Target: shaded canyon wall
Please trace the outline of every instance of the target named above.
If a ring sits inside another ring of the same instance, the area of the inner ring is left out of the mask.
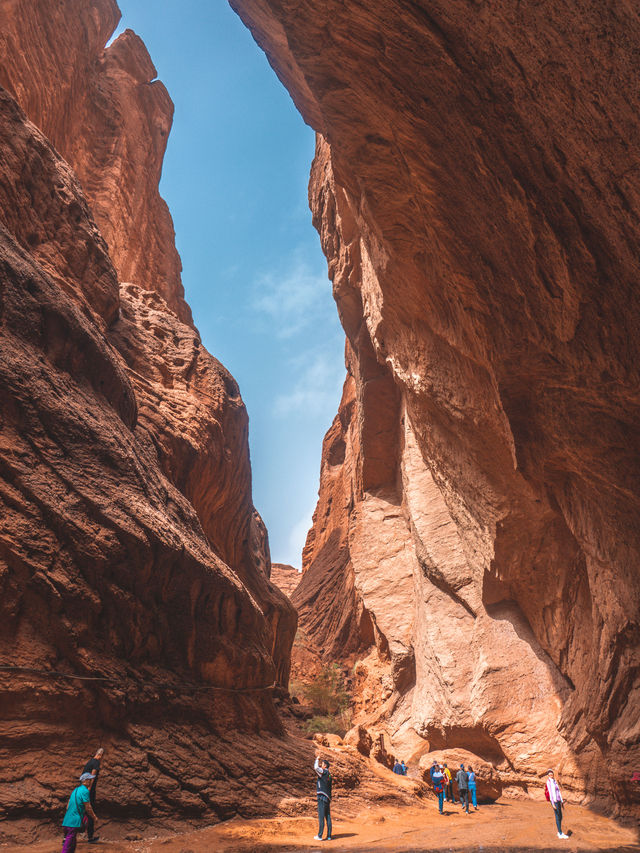
[[[128,30],[104,50],[120,14],[113,1],[32,3],[1,1],[0,49],[0,692],[0,808],[23,838],[56,820],[83,763],[102,742],[109,771],[101,777],[102,816],[121,814],[122,821],[213,818],[267,805],[255,792],[270,773],[255,754],[282,732],[271,693],[286,688],[296,615],[288,599],[271,584],[267,531],[252,504],[247,415],[235,380],[202,345],[183,294],[170,214],[157,190],[173,106],[140,39]]]
[[[367,704],[367,720],[384,723],[401,748],[466,749],[495,768],[503,788],[540,794],[542,774],[553,764],[574,796],[600,800],[627,812],[639,809],[638,793],[626,781],[640,762],[640,466],[639,389],[640,307],[637,54],[640,15],[634,5],[578,0],[517,4],[493,0],[378,0],[374,3],[307,0],[231,0],[318,137],[309,198],[346,335],[348,373],[340,411],[324,441],[319,500],[304,555],[304,577],[293,595],[305,629],[327,656],[376,650],[361,667],[365,683],[375,669],[378,700]]]

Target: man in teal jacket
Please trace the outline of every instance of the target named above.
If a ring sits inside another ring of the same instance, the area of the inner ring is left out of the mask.
[[[80,778],[81,784],[71,793],[63,821],[64,839],[61,853],[75,853],[78,830],[82,829],[82,824],[85,814],[92,817],[93,821],[98,821],[90,803],[90,789],[95,777],[90,773],[83,773]]]

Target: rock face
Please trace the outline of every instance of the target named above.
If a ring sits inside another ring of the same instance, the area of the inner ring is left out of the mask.
[[[377,711],[397,741],[408,744],[413,731],[432,749],[467,749],[525,790],[538,786],[546,766],[555,764],[569,789],[629,812],[639,812],[638,792],[626,781],[640,761],[640,500],[638,223],[640,190],[633,158],[640,137],[635,62],[640,26],[637,8],[577,0],[521,5],[496,0],[347,3],[335,1],[231,0],[318,137],[309,197],[349,345],[347,384],[338,418],[325,439],[318,507],[305,552],[305,575],[294,597],[305,629],[331,654],[338,634],[353,648],[367,644],[371,621],[378,657],[386,661],[393,690]]]
[[[173,117],[173,105],[140,38],[127,29],[107,49],[103,49],[121,16],[115,0],[102,0],[89,6],[82,0],[65,0],[54,7],[45,2],[1,0],[3,31],[0,35],[0,82],[16,99],[26,113],[74,169],[107,245],[120,281],[137,282],[159,293],[180,319],[191,323],[191,311],[185,300],[180,276],[181,262],[175,246],[172,219],[158,189],[164,154]]]
[[[11,834],[59,820],[62,804],[88,755],[102,740],[112,776],[103,786],[103,813],[162,823],[181,815],[211,820],[259,802],[253,768],[265,734],[274,754],[282,728],[271,693],[286,688],[296,615],[289,601],[271,582],[267,531],[252,504],[247,417],[235,380],[202,346],[183,299],[170,219],[156,186],[172,107],[162,85],[148,82],[155,74],[140,40],[128,32],[105,51],[101,50],[117,21],[117,6],[108,0],[86,4],[67,0],[54,4],[1,3],[0,80],[11,90],[0,89],[0,686],[0,804]]]
[[[271,563],[271,581],[290,598],[301,579],[301,573],[294,567],[287,564]]]

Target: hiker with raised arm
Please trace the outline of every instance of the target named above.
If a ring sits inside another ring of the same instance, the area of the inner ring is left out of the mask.
[[[92,759],[87,762],[82,773],[88,773],[92,775],[93,781],[90,790],[90,803],[93,811],[95,808],[97,782],[101,767],[101,762],[104,752],[104,748],[99,748]],[[94,819],[87,813],[87,831],[88,841],[91,843],[98,841],[99,836],[94,836]]]
[[[316,757],[314,765],[314,770],[317,776],[316,785],[317,802],[319,826],[318,833],[313,840],[323,840],[324,825],[326,819],[327,831],[327,841],[332,840],[332,825],[330,808],[332,791],[332,779],[329,769],[329,762],[325,759],[320,759]]]

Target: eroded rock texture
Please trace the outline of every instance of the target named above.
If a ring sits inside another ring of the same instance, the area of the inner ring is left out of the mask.
[[[117,7],[108,0],[87,4],[69,1],[53,4],[2,3],[1,81],[12,90],[0,90],[0,806],[10,834],[56,825],[70,788],[91,751],[104,741],[112,775],[103,788],[102,816],[120,814],[125,821],[175,819],[176,815],[208,820],[277,801],[277,796],[255,795],[269,774],[252,774],[265,733],[274,754],[282,728],[271,696],[286,687],[296,614],[286,597],[271,583],[267,532],[252,503],[246,413],[233,377],[203,348],[183,299],[170,220],[156,187],[172,108],[162,84],[147,83],[155,74],[141,42],[130,32],[102,51],[117,20]]]
[[[82,0],[68,0],[55,4],[25,0],[1,0],[2,32],[0,36],[0,84],[11,92],[30,118],[72,166],[81,183],[95,219],[105,239],[120,281],[141,283],[161,294],[172,310],[185,322],[191,322],[191,311],[185,301],[181,280],[181,262],[175,246],[173,224],[167,207],[158,190],[164,154],[173,116],[173,105],[165,86],[156,78],[157,72],[141,39],[128,29],[107,48],[103,49],[121,16],[115,0],[88,4]]]
[[[626,781],[640,761],[640,523],[638,215],[639,211],[637,46],[640,41],[640,15],[634,5],[578,0],[517,4],[493,0],[378,0],[374,3],[307,0],[232,0],[305,118],[320,133],[309,195],[350,349],[345,399],[324,444],[320,499],[305,555],[306,573],[295,597],[305,628],[330,652],[337,632],[356,648],[365,608],[373,625],[378,657],[388,659],[389,699],[376,711],[401,743],[416,731],[432,749],[465,748],[498,768],[503,786],[538,791],[540,773],[555,764],[569,788],[637,812],[639,795]]]
[[[301,572],[294,567],[288,564],[272,563],[271,568],[271,580],[279,588],[290,598],[301,579]]]

